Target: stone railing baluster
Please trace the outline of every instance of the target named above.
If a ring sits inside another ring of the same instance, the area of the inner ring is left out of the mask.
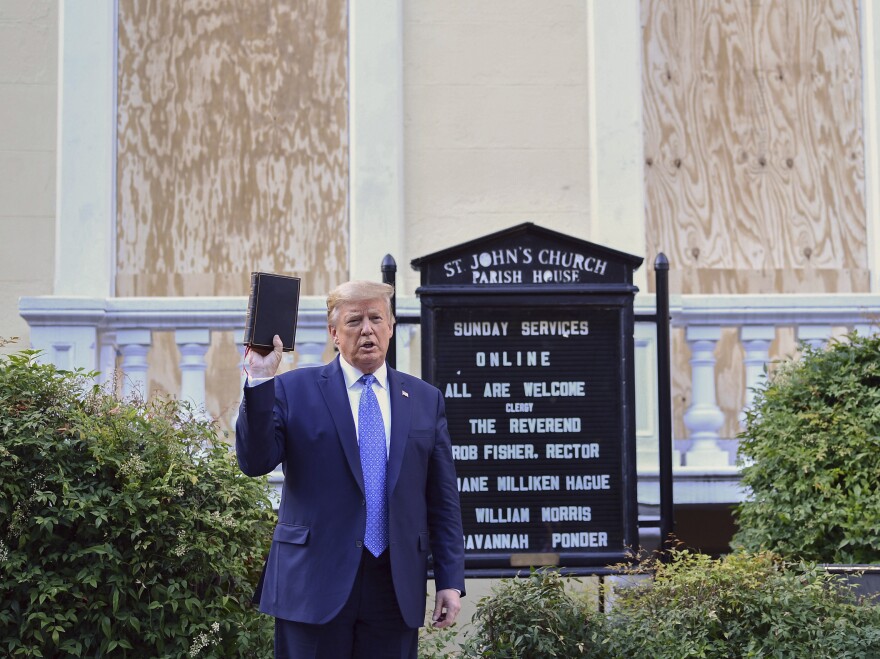
[[[413,370],[411,350],[412,342],[416,330],[416,326],[412,324],[398,324],[395,329],[395,333],[397,337],[397,362],[396,369],[405,373],[414,374]]]
[[[107,387],[116,385],[115,381],[117,361],[119,354],[117,344],[117,332],[113,329],[109,329],[98,333],[98,383]]]
[[[854,323],[853,329],[861,336],[870,336],[880,331],[880,320],[875,320],[874,322],[858,323]]]
[[[192,329],[183,329],[175,331],[175,338],[180,354],[181,385],[180,398],[190,401],[197,409],[205,412],[206,394],[205,379],[207,367],[206,355],[210,346],[211,338],[211,331],[206,328],[194,328]]]
[[[803,341],[816,349],[822,349],[827,343],[832,334],[832,325],[806,324],[798,325],[797,332],[797,336],[798,340]]]
[[[127,398],[134,395],[146,398],[149,394],[147,380],[148,362],[147,357],[152,341],[150,329],[118,329],[117,334],[117,342],[122,358],[121,368],[122,374],[122,395]]]
[[[686,330],[686,339],[691,349],[692,385],[692,404],[684,415],[684,421],[689,433],[691,445],[684,458],[686,465],[704,467],[727,466],[729,462],[727,452],[719,448],[717,442],[720,438],[719,431],[724,422],[724,415],[716,400],[715,371],[716,359],[714,353],[717,343],[721,337],[721,326],[689,326]]]
[[[328,337],[328,333],[326,327],[322,325],[316,327],[312,324],[300,323],[297,330],[295,351],[298,353],[297,367],[314,366],[323,364],[323,355]]]
[[[744,358],[746,391],[744,409],[739,418],[743,422],[745,409],[750,408],[755,394],[755,390],[764,380],[766,367],[770,359],[769,352],[770,346],[775,337],[775,327],[771,325],[749,325],[741,327],[740,338],[745,354]]]

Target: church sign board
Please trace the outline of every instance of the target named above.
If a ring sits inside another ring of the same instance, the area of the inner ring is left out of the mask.
[[[626,559],[627,548],[638,545],[635,458],[634,351],[633,273],[643,259],[527,223],[411,261],[421,275],[422,377],[443,391],[462,508],[467,568],[474,571],[545,565],[575,568],[609,565]]]

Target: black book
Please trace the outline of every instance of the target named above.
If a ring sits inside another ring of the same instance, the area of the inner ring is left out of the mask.
[[[243,343],[261,354],[266,354],[273,349],[273,338],[276,333],[283,341],[283,351],[294,351],[301,278],[262,272],[252,272],[251,277],[251,285]]]

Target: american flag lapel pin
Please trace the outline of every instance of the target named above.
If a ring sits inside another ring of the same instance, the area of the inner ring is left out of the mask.
[[[401,390],[403,396],[408,398],[409,397],[409,393],[405,390]]]

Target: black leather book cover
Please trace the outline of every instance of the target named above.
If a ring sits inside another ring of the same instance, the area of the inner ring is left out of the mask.
[[[244,337],[244,344],[264,355],[273,349],[273,338],[276,333],[282,339],[284,352],[294,350],[301,280],[297,277],[261,272],[253,272],[251,276],[251,286]]]

